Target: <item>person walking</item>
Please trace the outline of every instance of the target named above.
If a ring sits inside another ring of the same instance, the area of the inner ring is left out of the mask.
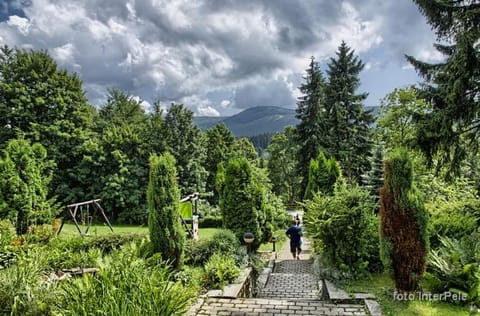
[[[302,234],[303,236],[301,225],[300,227],[300,222],[295,219],[294,219],[291,226],[287,229],[286,234],[287,236],[290,240],[290,250],[293,256],[293,258],[299,260],[301,251],[302,239],[301,240]]]

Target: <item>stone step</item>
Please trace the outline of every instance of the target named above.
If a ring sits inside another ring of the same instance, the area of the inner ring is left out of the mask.
[[[225,298],[209,298],[202,306],[196,315],[214,315],[237,316],[243,315],[246,316],[271,316],[294,315],[327,315],[331,316],[336,315],[368,315],[364,307],[360,305],[348,304],[337,304],[323,301],[278,299],[246,298],[229,299]]]

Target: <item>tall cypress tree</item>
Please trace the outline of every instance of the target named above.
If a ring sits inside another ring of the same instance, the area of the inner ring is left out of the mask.
[[[355,51],[348,47],[343,40],[336,54],[336,58],[331,58],[327,68],[328,82],[326,89],[327,119],[328,117],[328,133],[325,138],[327,154],[331,155],[340,161],[346,176],[358,180],[360,176],[368,167],[367,157],[371,147],[370,136],[370,125],[373,121],[373,117],[370,113],[365,111],[363,103],[368,94],[364,93],[356,94],[360,84],[359,73],[364,69],[364,63],[355,55]]]
[[[380,217],[381,221],[380,240],[382,260],[385,266],[391,268],[397,289],[401,291],[413,291],[418,290],[420,280],[425,270],[425,263],[428,249],[427,216],[423,201],[413,183],[413,164],[406,150],[400,150],[393,153],[385,162],[384,175],[385,179],[384,186],[380,191],[381,200]]]
[[[450,171],[460,172],[460,163],[467,155],[467,151],[478,151],[478,137],[480,133],[480,47],[478,43],[480,39],[480,5],[479,1],[433,0],[414,0],[422,13],[436,32],[439,41],[446,40],[452,45],[436,44],[435,48],[446,56],[445,62],[435,64],[431,64],[420,61],[411,56],[406,56],[425,81],[420,88],[419,96],[431,104],[431,109],[426,113],[416,118],[418,129],[416,142],[427,158],[431,165],[434,157],[439,158],[439,166],[448,166]]]
[[[147,193],[147,201],[149,214],[148,223],[151,241],[155,252],[159,252],[163,260],[168,260],[174,268],[180,268],[182,261],[183,249],[185,241],[185,235],[180,223],[179,206],[180,194],[177,182],[177,176],[174,157],[168,152],[160,156],[152,155],[150,158],[150,166],[149,181]]]
[[[301,122],[296,126],[297,134],[297,140],[300,147],[298,153],[298,162],[299,173],[302,177],[300,192],[300,196],[303,196],[307,186],[308,180],[309,165],[311,160],[316,158],[319,152],[322,148],[322,138],[324,134],[325,106],[325,81],[317,63],[312,56],[309,68],[306,70],[307,74],[304,78],[305,81],[299,88],[303,95],[297,101],[296,117]]]

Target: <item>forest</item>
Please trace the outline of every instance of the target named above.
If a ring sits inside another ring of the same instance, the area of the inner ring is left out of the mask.
[[[477,2],[437,1],[414,1],[438,36],[435,48],[445,56],[443,61],[434,65],[410,56],[405,57],[423,78],[421,85],[395,88],[380,101],[377,117],[364,107],[368,93],[360,91],[359,75],[366,65],[346,42],[341,42],[323,72],[314,56],[307,64],[296,109],[298,125],[287,127],[283,133],[237,139],[223,123],[203,131],[193,124],[193,112],[181,104],[170,104],[165,111],[157,101],[150,110],[142,107],[142,101],[118,89],[111,89],[104,104],[96,107],[88,103],[80,76],[60,68],[47,51],[25,50],[5,46],[0,49],[0,267],[0,315],[105,315],[136,315],[183,315],[194,297],[207,288],[216,288],[235,279],[246,259],[242,236],[247,231],[256,236],[252,246],[257,251],[275,236],[281,238],[289,220],[285,209],[303,209],[306,232],[325,265],[324,276],[350,286],[384,272],[391,276],[394,290],[407,293],[425,289],[437,294],[449,291],[465,295],[465,302],[446,302],[452,306],[480,306],[480,155],[478,151],[480,131],[480,12]],[[72,236],[60,238],[50,227],[55,218],[68,219],[63,212],[67,204],[98,199],[114,227],[126,225],[148,227],[148,234],[116,234],[86,238]],[[215,236],[196,242],[188,239],[178,219],[180,198],[198,191],[200,228],[216,227]],[[95,266],[96,274],[61,282],[57,270]],[[395,312],[386,298],[382,306]]]

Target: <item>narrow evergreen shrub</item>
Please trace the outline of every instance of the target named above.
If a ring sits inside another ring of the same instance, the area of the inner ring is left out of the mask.
[[[413,164],[406,150],[398,150],[392,154],[390,158],[385,161],[385,167],[384,171],[385,183],[380,193],[381,201],[380,211],[381,225],[380,234],[382,259],[385,266],[392,270],[396,288],[400,291],[418,291],[420,279],[425,271],[425,262],[429,246],[427,228],[427,216],[422,199],[413,184]]]
[[[338,178],[341,177],[341,169],[337,161],[333,158],[327,158],[324,153],[320,151],[316,159],[312,159],[309,164],[308,179],[307,187],[305,192],[304,199],[311,199],[316,192],[320,192],[324,194],[333,194],[335,184]]]
[[[183,251],[185,240],[185,233],[181,226],[178,205],[180,197],[177,181],[177,173],[175,167],[175,159],[170,153],[166,153],[160,156],[152,155],[150,158],[150,166],[149,181],[147,195],[147,201],[149,213],[149,217],[148,221],[150,236],[154,251],[160,253],[163,259],[171,263],[174,268],[181,267]]]
[[[257,248],[260,244],[263,238],[262,229],[262,202],[263,198],[258,195],[263,192],[259,192],[258,187],[255,183],[252,167],[246,158],[230,159],[225,169],[224,183],[220,198],[220,206],[223,218],[223,223],[224,227],[233,231],[239,241],[243,242],[243,233],[248,232],[254,233],[255,238],[253,247]]]

